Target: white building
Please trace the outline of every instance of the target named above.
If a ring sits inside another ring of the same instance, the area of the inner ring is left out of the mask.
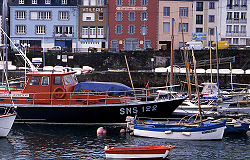
[[[219,26],[219,4],[219,0],[194,0],[193,3],[193,28],[192,32],[195,33],[206,33],[207,37],[206,40],[203,40],[204,47],[209,45],[209,43],[211,37],[211,41],[216,41],[216,26]],[[225,1],[227,0],[223,0]]]
[[[219,18],[220,26],[219,32],[220,32],[219,38],[222,40],[227,40],[231,46],[249,46],[250,44],[250,23],[249,19],[250,15],[250,0],[220,0],[219,2],[220,10],[220,14]]]

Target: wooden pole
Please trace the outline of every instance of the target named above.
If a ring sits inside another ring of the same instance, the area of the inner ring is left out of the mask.
[[[170,88],[172,92],[173,80],[173,55],[174,41],[174,18],[172,18],[172,29],[171,44],[171,62],[170,60],[171,65],[170,80]]]
[[[196,70],[196,60],[193,52],[193,48],[192,50],[192,54],[194,66],[194,70],[195,82],[196,90],[198,101],[198,102],[199,111],[200,115],[202,121],[202,111],[200,103],[200,99],[199,88],[197,75]]]
[[[190,70],[188,63],[188,59],[186,51],[186,48],[184,47],[186,47],[184,39],[183,26],[182,20],[181,18],[181,22],[182,36],[183,44],[184,54],[184,58],[186,69],[186,76],[188,88],[188,93],[190,101],[191,99],[191,86],[190,79],[189,68]]]
[[[132,86],[132,90],[133,88],[135,98],[136,98],[135,91],[132,79],[129,68],[127,60],[126,55],[123,56],[125,56],[125,60],[128,72],[130,80]]]

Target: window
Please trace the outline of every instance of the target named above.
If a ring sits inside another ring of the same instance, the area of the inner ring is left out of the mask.
[[[34,76],[31,78],[30,85],[40,85],[40,77],[38,76]]]
[[[24,4],[24,0],[19,0],[19,4]]]
[[[227,20],[232,20],[232,12],[227,12]]]
[[[239,12],[234,12],[234,20],[239,20]]]
[[[188,32],[188,23],[184,23],[182,24],[183,26],[183,32]],[[181,22],[180,24],[179,22],[179,32],[182,32]]]
[[[129,25],[128,29],[128,33],[131,34],[135,34],[135,26],[133,25]]]
[[[239,6],[239,1],[241,0],[234,0],[234,6]]]
[[[30,19],[33,20],[51,20],[51,12],[49,11],[41,11],[37,12],[31,11],[30,14]]]
[[[36,34],[45,34],[45,26],[43,25],[38,25],[40,26],[35,26]]]
[[[67,35],[72,35],[73,33],[73,27],[71,26],[64,26],[64,34]]]
[[[246,33],[246,25],[241,25],[241,33]]]
[[[148,0],[141,0],[141,5],[143,6],[147,6],[148,4]]]
[[[48,86],[49,84],[49,77],[45,76],[46,77],[42,77],[42,86]]]
[[[111,49],[116,50],[118,47],[118,41],[116,40],[112,40],[111,43]]]
[[[116,12],[116,21],[122,21],[122,12]]]
[[[45,0],[45,4],[51,4],[51,0]]]
[[[239,25],[234,25],[234,33],[239,33]]]
[[[57,36],[69,36],[73,34],[73,27],[71,26],[55,26],[55,34],[57,34]]]
[[[241,12],[241,18],[242,20],[246,20],[246,12]]]
[[[246,7],[247,5],[247,0],[241,0],[241,6]]]
[[[62,85],[62,80],[60,76],[57,76],[53,77],[53,85]]]
[[[121,24],[117,24],[116,27],[116,34],[122,34],[122,25]]]
[[[15,29],[16,27],[15,31],[16,29],[16,34],[26,34],[26,26],[22,25],[16,25]]]
[[[59,11],[59,20],[69,20],[69,12],[67,11]]]
[[[135,21],[135,12],[129,12],[129,19],[128,17],[129,21]]]
[[[196,11],[203,11],[203,2],[196,2]]]
[[[97,0],[97,5],[100,6],[104,6],[104,0]]]
[[[91,25],[89,32],[90,36],[95,36],[96,34],[96,27],[92,26]]]
[[[209,35],[214,35],[214,28],[209,28]]]
[[[32,4],[37,4],[37,0],[32,0]]]
[[[196,28],[196,33],[202,33],[203,32],[203,28]]]
[[[170,32],[170,22],[163,22],[163,32]]]
[[[135,6],[135,0],[129,0],[129,6]]]
[[[215,3],[213,2],[209,2],[209,9],[215,9]]]
[[[121,2],[124,0],[116,0],[116,5],[118,6],[122,6],[123,3]]]
[[[82,29],[82,37],[88,37],[88,27],[87,26],[83,26]]]
[[[83,13],[82,17],[82,21],[95,21],[95,13]]]
[[[98,26],[97,35],[99,36],[103,36],[104,34],[104,30],[103,26]]]
[[[237,38],[233,38],[233,44],[236,45],[239,43],[239,39]]]
[[[216,16],[212,15],[209,15],[209,22],[214,22],[214,17]]]
[[[143,35],[147,35],[147,26],[146,25],[142,25],[141,28],[141,34]]]
[[[61,4],[67,4],[67,0],[61,0]]]
[[[151,41],[149,40],[145,40],[145,46],[146,50],[147,48],[151,48]]]
[[[24,11],[16,11],[16,19],[18,20],[23,19],[21,20],[26,19],[26,12]]]
[[[196,15],[196,24],[203,24],[203,15]]]
[[[99,21],[103,21],[104,19],[104,17],[103,12],[99,12]]]
[[[141,12],[141,21],[146,21],[148,19],[147,14],[147,12],[143,11],[145,12]]]
[[[227,40],[230,46],[231,43],[231,38],[226,38],[226,42]]]
[[[170,16],[170,7],[163,7],[163,16]]]
[[[179,10],[179,16],[182,17],[188,17],[188,7],[180,7]]]
[[[226,28],[226,33],[232,33],[232,25],[227,25]]]

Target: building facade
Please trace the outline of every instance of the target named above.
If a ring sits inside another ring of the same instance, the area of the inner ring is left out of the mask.
[[[150,48],[157,49],[158,19],[158,0],[109,0],[108,10],[109,28],[108,30],[109,34],[109,48],[115,51],[124,50],[128,51],[135,50],[144,50]]]
[[[220,0],[220,27],[220,31],[221,35],[220,36],[221,40],[225,40],[229,42],[229,45],[234,46],[242,47],[246,46],[250,46],[250,30],[249,32],[250,24],[250,19],[249,21],[250,13],[250,0]]]
[[[58,1],[50,0],[13,0],[10,4],[10,37],[14,42],[16,46],[21,46],[21,44],[28,44],[28,48],[42,48],[45,50],[51,48],[55,46],[61,46],[61,47],[74,52],[77,47],[78,35],[78,0],[56,0]]]
[[[89,47],[97,48],[99,52],[103,48],[107,48],[107,20],[108,22],[107,13],[107,4],[106,0],[82,0],[82,3],[80,7],[79,5],[79,36],[79,51],[84,52],[88,51]]]
[[[158,10],[159,16],[159,45],[158,49],[165,49],[169,50],[171,49],[172,37],[173,39],[173,47],[174,49],[178,49],[183,46],[182,29],[183,28],[184,41],[187,42],[187,41],[191,41],[192,37],[192,19],[193,15],[192,8],[192,1],[188,0],[159,0],[159,12]]]
[[[211,40],[212,41],[216,41],[216,26],[217,28],[217,33],[219,29],[219,1],[217,0],[194,0],[193,3],[193,28],[192,32],[195,33],[202,33],[206,34],[206,40],[202,40],[204,46],[209,46],[210,38]]]

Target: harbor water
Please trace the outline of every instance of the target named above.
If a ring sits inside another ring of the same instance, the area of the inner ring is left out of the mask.
[[[107,145],[112,146],[131,146],[164,145],[175,145],[177,148],[172,149],[168,158],[172,160],[195,159],[209,160],[214,159],[225,160],[223,159],[243,160],[250,159],[250,132],[244,135],[225,135],[222,141],[194,141],[174,140],[147,138],[131,136],[127,133],[120,133],[120,130],[126,126],[103,126],[107,131],[106,135],[97,136],[96,131],[99,126],[97,125],[69,125],[27,124],[14,124],[7,138],[0,139],[0,159],[3,160],[26,159],[73,159],[96,160],[101,160],[105,159],[104,147]]]

